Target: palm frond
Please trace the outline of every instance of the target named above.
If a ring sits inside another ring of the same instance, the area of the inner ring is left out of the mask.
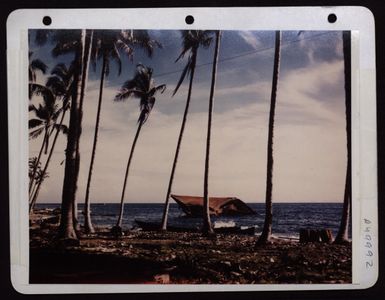
[[[53,103],[55,102],[55,97],[52,92],[49,88],[43,85],[35,83],[30,83],[29,85],[31,93],[34,95],[38,96],[42,96],[46,102]]]
[[[119,39],[118,39],[116,43],[117,48],[125,53],[127,57],[128,57],[130,61],[133,61],[133,51],[132,47],[131,47],[126,43]]]
[[[149,97],[152,97],[156,95],[156,93],[160,92],[161,94],[166,90],[166,86],[167,85],[164,84],[151,88],[148,94],[149,94]]]
[[[98,59],[98,54],[99,48],[98,43],[94,38],[94,40],[90,57],[90,61],[94,72],[96,72],[96,63]]]
[[[155,86],[155,91],[154,95],[158,92],[163,93],[166,89],[166,84],[164,84],[157,86],[156,88]]]
[[[122,63],[118,48],[117,47],[116,43],[113,44],[113,49],[111,53],[111,57],[115,60],[118,66],[118,75],[120,75],[122,71]]]
[[[155,40],[151,39],[150,35],[149,35],[147,30],[134,30],[133,33],[133,41],[134,45],[138,45],[140,48],[144,50],[149,57],[152,57],[155,48],[162,48],[162,44]]]
[[[37,107],[34,111],[36,116],[40,119],[46,121],[48,120],[48,112],[45,106],[44,106],[39,103],[38,108]]]
[[[32,104],[29,104],[28,109],[29,112],[34,111],[36,111],[36,107]]]
[[[141,91],[135,88],[131,89],[123,88],[119,90],[119,91],[115,96],[114,101],[123,101],[130,97],[140,98],[143,97],[144,93]]]
[[[43,121],[39,119],[30,119],[29,121],[28,128],[31,129],[36,128],[34,127],[41,126],[43,123]]]
[[[36,80],[36,74],[29,66],[28,72],[29,70],[29,81],[31,82],[35,82]],[[32,93],[29,93],[29,97],[30,99],[32,95],[30,94]]]
[[[50,88],[55,95],[57,96],[61,96],[65,95],[68,91],[67,90],[67,86],[66,86],[64,81],[57,76],[51,76],[47,79],[46,86],[46,87]]]
[[[38,70],[42,72],[44,75],[46,72],[48,67],[47,66],[44,62],[39,59],[36,59],[32,60],[30,65],[32,70]]]
[[[67,78],[69,71],[69,70],[65,64],[63,63],[59,63],[52,69],[51,74],[51,75],[55,75],[62,79]]]
[[[110,61],[109,57],[106,56],[104,59],[106,60],[105,63],[105,76],[108,77],[110,72]]]
[[[63,124],[55,124],[54,126],[56,130],[58,130],[62,133],[66,135],[67,135],[69,130],[67,126]]]
[[[214,33],[210,30],[201,31],[203,30],[183,30],[181,31],[182,39],[182,49],[181,53],[176,60],[176,62],[183,58],[187,52],[191,52],[191,54],[196,54],[197,49],[201,46],[204,48],[208,48],[210,45],[213,39],[214,38],[210,36]]]
[[[48,172],[44,172],[44,170],[38,169],[36,172],[36,177],[35,175],[36,179],[35,177],[37,183],[40,184],[44,181],[44,179],[49,177],[49,173]]]
[[[52,50],[51,52],[54,57],[58,57],[58,56],[70,53],[76,51],[76,50],[78,46],[78,41],[74,40],[73,41],[69,41],[67,42],[63,41],[59,41],[56,45]]]
[[[58,108],[58,105],[55,105],[55,107],[52,113],[52,119],[55,120],[56,120],[63,111],[63,107]]]
[[[43,126],[39,128],[30,132],[29,134],[29,138],[31,139],[35,139],[36,138],[44,131],[45,127]]]

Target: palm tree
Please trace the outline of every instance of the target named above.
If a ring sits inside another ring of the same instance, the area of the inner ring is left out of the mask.
[[[51,73],[53,76],[49,77],[47,81],[46,86],[54,93],[56,98],[60,98],[62,102],[61,115],[61,119],[58,125],[55,121],[54,128],[56,131],[48,156],[46,160],[44,168],[41,171],[42,175],[39,177],[43,178],[47,173],[47,169],[54,150],[55,148],[56,142],[60,132],[67,134],[69,129],[63,123],[65,116],[66,112],[69,107],[70,93],[72,88],[73,82],[73,67],[72,63],[69,69],[63,64],[57,64]],[[32,211],[36,202],[40,189],[43,179],[37,182],[35,190],[32,193],[29,210]]]
[[[155,103],[157,92],[163,93],[166,88],[164,84],[157,86],[152,78],[153,71],[152,69],[141,64],[136,65],[136,71],[133,79],[126,81],[118,93],[115,97],[114,101],[122,101],[131,97],[140,99],[140,114],[138,120],[138,127],[132,144],[126,169],[122,192],[121,197],[119,217],[116,224],[112,229],[112,232],[117,235],[122,235],[122,223],[124,208],[124,198],[129,170],[132,159],[139,134],[143,125],[147,120],[152,109]]]
[[[75,52],[74,67],[74,77],[73,75],[74,84],[71,93],[71,99],[69,128],[67,138],[67,145],[65,153],[65,165],[63,186],[60,224],[59,228],[58,237],[65,239],[77,239],[77,234],[75,230],[76,226],[76,197],[77,185],[80,163],[80,148],[79,146],[81,133],[82,111],[83,100],[85,95],[86,83],[88,75],[88,69],[90,54],[90,50],[92,42],[92,30],[71,31],[70,40],[63,39],[59,40],[56,46],[53,50],[53,54],[59,55],[71,51]]]
[[[76,197],[77,185],[80,163],[80,150],[79,146],[81,133],[82,109],[83,100],[85,95],[86,84],[88,73],[89,57],[90,49],[92,42],[92,30],[37,30],[35,37],[35,41],[37,45],[43,45],[49,40],[56,44],[52,51],[52,55],[56,57],[65,54],[74,54],[74,70],[73,79],[74,83],[71,89],[70,118],[67,139],[67,146],[65,152],[66,157],[65,162],[64,178],[63,185],[60,223],[57,237],[65,239],[77,239],[77,235],[75,230],[76,224]]]
[[[275,112],[277,91],[279,75],[280,63],[281,41],[281,31],[275,31],[275,49],[274,60],[273,73],[272,86],[270,108],[269,123],[268,132],[267,155],[267,171],[266,184],[265,213],[265,217],[263,229],[262,233],[259,238],[256,245],[261,245],[266,243],[270,241],[272,230],[272,195],[273,163],[273,148],[274,126]]]
[[[39,186],[45,179],[49,177],[49,173],[47,172],[44,173],[42,169],[40,168],[39,167],[36,173],[35,178],[37,185],[35,186]]]
[[[218,62],[219,52],[221,33],[220,31],[215,31],[216,40],[214,54],[212,74],[209,103],[208,120],[206,147],[205,167],[204,176],[204,192],[203,199],[204,203],[203,222],[203,232],[207,234],[214,234],[212,226],[210,217],[209,202],[208,181],[209,173],[210,153],[211,131],[212,121],[212,117],[214,102],[214,98],[216,79]]]
[[[191,97],[192,88],[198,52],[199,47],[207,48],[210,46],[212,39],[210,31],[190,30],[186,31],[181,31],[183,41],[182,44],[182,51],[176,61],[176,62],[183,58],[186,53],[189,53],[187,63],[182,73],[178,83],[173,93],[174,97],[185,78],[189,74],[190,78],[187,98],[184,112],[176,149],[169,181],[163,213],[161,228],[163,230],[167,230],[167,221],[168,217],[170,194],[171,196],[173,182],[182,140],[187,119]]]
[[[35,112],[36,118],[29,119],[30,138],[34,139],[38,137],[43,133],[43,139],[38,156],[37,157],[37,162],[30,178],[29,188],[30,198],[31,200],[31,193],[34,188],[35,180],[36,168],[40,163],[42,153],[47,154],[49,142],[49,139],[56,125],[56,121],[58,117],[62,111],[56,102],[56,98],[51,89],[45,86],[38,84],[34,83],[30,83],[29,88],[32,95],[42,96],[44,102],[39,103],[38,107],[33,105],[29,105],[29,110]]]
[[[41,173],[41,163],[39,162],[38,161],[36,156],[29,158],[29,164],[28,162],[29,170],[28,174],[29,174],[30,181],[35,182],[37,182],[39,178],[38,174]]]
[[[347,146],[347,165],[345,186],[343,208],[339,230],[335,239],[334,243],[344,243],[348,242],[348,235],[349,221],[351,205],[351,137],[351,35],[350,31],[344,31],[342,35],[343,39],[344,66],[345,88],[345,102],[346,124]]]
[[[34,157],[29,158],[28,167],[29,165],[29,170],[28,174],[30,178],[34,176],[33,172],[35,168],[40,168],[40,164],[41,165],[37,160],[37,157],[36,156]]]
[[[115,60],[118,66],[118,75],[121,75],[122,63],[120,53],[122,51],[132,60],[134,51],[133,46],[134,44],[138,44],[146,49],[148,55],[152,56],[154,46],[160,46],[160,44],[152,40],[142,31],[140,31],[139,38],[143,39],[139,41],[136,37],[135,31],[103,30],[97,30],[95,33],[93,51],[92,50],[91,59],[95,66],[98,59],[102,59],[102,65],[100,77],[99,95],[93,143],[91,158],[88,175],[85,199],[85,220],[84,224],[86,233],[93,233],[94,229],[91,221],[90,210],[90,204],[89,197],[92,174],[97,144],[101,109],[103,94],[104,81],[105,77],[109,75],[110,69],[110,60]]]

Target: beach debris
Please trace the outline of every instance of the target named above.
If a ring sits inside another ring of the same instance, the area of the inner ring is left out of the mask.
[[[232,269],[232,265],[230,261],[222,261],[217,264],[221,267],[222,267],[222,269],[226,270],[230,270]]]
[[[56,216],[44,218],[41,219],[41,225],[46,224],[59,224],[60,220],[60,215],[56,215]]]
[[[124,232],[123,232],[121,227],[119,226],[116,226],[112,227],[110,232],[112,236],[115,236],[113,237],[118,238],[124,236]]]
[[[100,227],[94,236],[80,236],[80,240],[60,241],[55,240],[56,224],[52,224],[44,229],[35,223],[30,230],[31,262],[39,268],[31,268],[31,280],[37,284],[36,280],[56,280],[55,283],[62,283],[63,278],[73,278],[74,282],[80,278],[84,283],[97,283],[101,273],[106,274],[109,281],[136,283],[140,282],[156,284],[181,283],[191,284],[256,283],[329,283],[334,281],[351,282],[351,245],[339,245],[324,243],[306,243],[273,237],[274,243],[254,249],[255,237],[244,235],[231,234],[223,235],[218,233],[215,242],[204,237],[199,233],[146,231],[126,231],[126,235],[117,239],[111,236],[109,227]],[[61,276],[52,279],[52,269]],[[60,265],[67,266],[73,264],[74,268],[60,268]]]
[[[214,227],[215,228],[222,228],[235,227],[236,225],[234,221],[216,221],[215,220],[213,228]]]
[[[80,246],[80,242],[79,239],[76,239],[67,238],[63,239],[60,239],[56,240],[55,246],[58,248],[65,249],[67,248],[78,247]]]
[[[333,241],[333,237],[332,233],[330,229],[320,229],[322,230],[314,229],[301,229],[300,232],[300,243],[312,243],[317,242],[330,243]]]

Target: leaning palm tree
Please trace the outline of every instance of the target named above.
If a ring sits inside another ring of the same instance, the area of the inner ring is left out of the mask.
[[[34,105],[29,105],[29,110],[35,113],[35,118],[29,119],[29,128],[30,130],[29,135],[32,140],[38,137],[43,134],[43,138],[39,153],[37,157],[37,162],[30,178],[29,188],[30,198],[31,196],[31,191],[34,189],[36,168],[40,164],[42,153],[47,154],[49,143],[49,139],[53,132],[54,128],[56,125],[56,121],[62,110],[59,107],[56,100],[57,100],[54,94],[50,88],[46,86],[34,83],[30,83],[29,86],[32,95],[41,96],[43,100],[37,107]]]
[[[344,243],[348,242],[348,233],[351,202],[351,135],[351,35],[350,31],[344,31],[342,35],[343,41],[344,65],[345,89],[345,102],[346,124],[347,146],[347,165],[345,186],[343,207],[340,226],[336,237],[334,243]]]
[[[203,232],[207,234],[213,234],[214,232],[212,226],[210,217],[209,200],[209,193],[208,189],[209,185],[208,182],[209,172],[210,154],[211,134],[212,118],[214,102],[214,97],[217,71],[219,52],[221,33],[220,31],[216,31],[215,34],[216,39],[213,63],[212,74],[209,103],[208,120],[207,134],[206,145],[205,168],[204,175],[204,186],[203,203],[204,207],[203,218]]]
[[[130,60],[132,60],[134,50],[132,45],[138,45],[144,48],[149,56],[152,56],[154,47],[161,45],[152,39],[142,31],[136,35],[136,31],[108,30],[95,30],[93,42],[94,44],[91,55],[91,59],[96,67],[96,60],[102,60],[102,65],[100,77],[99,93],[94,135],[93,144],[87,182],[85,197],[85,209],[84,214],[85,218],[84,225],[86,233],[93,233],[94,229],[91,221],[90,210],[90,203],[89,198],[91,181],[98,137],[101,108],[103,96],[104,81],[110,72],[110,61],[113,60],[118,64],[118,75],[121,75],[122,63],[120,53],[121,52],[127,55]]]
[[[199,47],[207,48],[210,46],[212,39],[210,31],[192,30],[181,31],[182,37],[182,51],[176,61],[177,62],[187,54],[185,53],[189,53],[187,64],[183,70],[177,85],[173,93],[174,96],[183,82],[186,76],[190,75],[187,98],[186,102],[181,126],[178,139],[171,172],[168,185],[165,202],[162,219],[161,228],[163,230],[167,230],[167,223],[169,207],[169,202],[176,168],[181,144],[182,141],[190,103],[193,83],[198,51]]]
[[[56,65],[51,73],[53,76],[49,77],[47,81],[46,85],[55,95],[62,102],[61,113],[61,117],[59,123],[55,123],[53,127],[56,131],[50,150],[43,169],[41,170],[41,174],[40,178],[44,178],[47,173],[47,170],[60,132],[61,133],[67,134],[68,130],[67,126],[63,124],[64,119],[67,111],[69,107],[70,93],[74,83],[72,79],[73,79],[73,64],[68,68],[63,64]],[[31,197],[29,209],[31,213],[32,212],[38,196],[43,180],[38,180],[36,186]]]
[[[132,144],[126,169],[121,197],[119,216],[116,224],[111,231],[117,235],[122,235],[122,224],[124,208],[124,200],[125,192],[130,166],[138,138],[142,127],[146,122],[153,107],[156,99],[155,97],[158,92],[163,93],[166,88],[164,84],[156,86],[152,76],[153,71],[152,69],[141,64],[136,65],[136,71],[133,79],[126,81],[118,93],[115,97],[114,101],[122,101],[131,97],[140,99],[140,114],[138,120],[138,127]]]
[[[272,85],[270,107],[270,111],[269,120],[267,150],[267,171],[266,184],[265,207],[265,217],[263,229],[262,233],[257,241],[257,245],[261,245],[266,243],[270,241],[272,230],[272,195],[273,163],[273,148],[274,126],[275,112],[277,92],[280,64],[281,40],[281,31],[275,31],[275,48],[274,61],[273,72]]]

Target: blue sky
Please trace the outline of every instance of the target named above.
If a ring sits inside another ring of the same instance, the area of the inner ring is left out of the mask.
[[[274,150],[275,158],[273,200],[279,202],[342,202],[346,161],[346,151],[343,62],[341,32],[283,32],[280,76],[278,88]],[[121,85],[133,76],[136,64],[140,62],[153,68],[156,84],[167,84],[167,91],[158,97],[153,111],[140,136],[128,182],[126,196],[126,202],[163,202],[166,190],[187,93],[187,80],[175,96],[171,96],[186,60],[175,61],[181,50],[180,31],[150,31],[151,36],[162,43],[163,48],[156,50],[152,58],[148,58],[140,49],[135,49],[133,63],[124,57],[122,74],[118,77],[116,65],[113,64],[105,85],[98,144],[91,190],[91,202],[118,202],[122,187],[124,171],[138,116],[138,100],[130,99],[123,103],[114,103],[112,99]],[[226,31],[222,33],[215,98],[210,185],[210,195],[215,196],[236,196],[248,202],[263,202],[265,189],[267,126],[270,99],[274,49],[274,31]],[[173,190],[176,194],[201,195],[203,190],[204,157],[208,102],[213,52],[213,45],[208,49],[199,49],[190,110]],[[78,200],[82,201],[86,184],[96,113],[101,62],[98,62],[95,72],[91,67],[84,109]],[[40,202],[59,202],[64,170],[60,162],[64,159],[65,137],[60,137],[49,171],[50,177],[42,187]],[[71,55],[53,58],[50,53],[53,45],[49,43],[41,48],[34,44],[32,31],[30,49],[34,53],[33,58],[42,58],[51,68],[58,62],[70,63]],[[35,156],[41,142],[38,138],[30,142],[30,154]],[[45,76],[39,76],[38,81],[44,84]]]

